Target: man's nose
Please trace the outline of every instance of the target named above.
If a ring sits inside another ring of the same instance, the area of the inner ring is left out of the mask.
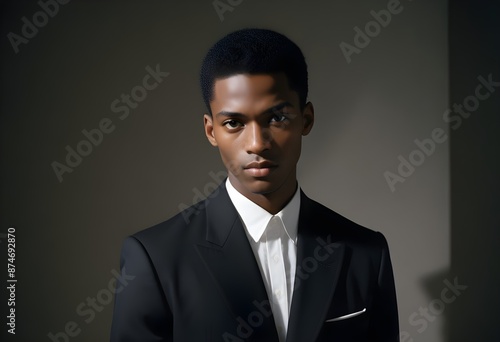
[[[272,140],[269,128],[265,127],[261,127],[260,125],[254,123],[247,126],[246,132],[246,147],[247,153],[252,154],[259,154],[262,152],[271,148],[271,140]]]

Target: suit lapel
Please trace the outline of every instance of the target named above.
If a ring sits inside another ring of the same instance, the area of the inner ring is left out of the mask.
[[[345,248],[343,242],[335,242],[335,237],[331,235],[331,229],[324,229],[326,222],[321,222],[320,211],[320,205],[312,201],[301,192],[301,205],[298,229],[297,266],[294,289],[288,327],[287,342],[300,342],[315,341],[326,318],[327,312],[330,306],[340,272]]]
[[[270,310],[269,302],[263,280],[240,218],[229,197],[223,181],[219,187],[208,199],[206,203],[206,244],[197,244],[197,249],[205,265],[219,287],[229,309],[233,314],[235,319],[234,329],[229,330],[233,335],[241,319],[247,323],[252,323],[256,315],[263,318],[263,322],[259,324],[251,324],[252,334],[244,339],[257,339],[267,336],[266,341],[278,341],[274,320]]]

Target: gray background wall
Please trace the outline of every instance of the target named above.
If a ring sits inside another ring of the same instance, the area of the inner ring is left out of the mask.
[[[472,341],[483,335],[482,341],[495,341],[494,317],[476,303],[498,302],[498,296],[486,297],[485,293],[500,283],[487,269],[498,268],[492,260],[498,240],[498,217],[493,214],[494,199],[488,186],[498,187],[498,163],[493,157],[498,115],[474,115],[462,124],[463,128],[453,133],[443,119],[443,112],[453,104],[472,94],[479,75],[493,74],[496,81],[500,74],[484,66],[481,52],[472,53],[474,65],[482,65],[481,73],[472,67],[469,59],[452,59],[461,52],[459,39],[448,48],[448,10],[447,1],[401,1],[400,10],[348,64],[339,46],[342,41],[354,45],[355,27],[363,28],[374,19],[370,11],[387,10],[388,1],[232,1],[232,11],[224,12],[222,21],[210,1],[71,1],[60,8],[16,54],[8,38],[9,31],[20,35],[24,16],[30,19],[42,8],[35,2],[2,2],[1,185],[0,234],[7,234],[7,227],[16,227],[17,323],[16,336],[7,335],[4,322],[1,334],[14,341],[50,341],[48,334],[62,331],[73,321],[74,341],[108,340],[113,304],[106,301],[106,289],[119,265],[120,244],[127,235],[169,218],[214,184],[212,174],[224,170],[216,150],[210,146],[203,135],[202,116],[204,109],[197,81],[201,59],[211,44],[230,31],[251,26],[271,28],[286,34],[302,48],[310,69],[310,100],[315,104],[317,119],[313,132],[305,140],[298,178],[306,194],[359,223],[384,233],[390,244],[398,295],[401,326],[407,341]],[[453,140],[445,139],[404,182],[396,184],[392,192],[384,177],[384,171],[397,172],[399,155],[407,159],[416,148],[414,140],[430,138],[434,128],[442,128]],[[67,144],[73,148],[85,137],[81,131],[97,128],[102,118],[109,118],[115,127],[60,183],[51,166],[54,161],[64,163]],[[109,108],[113,101],[142,83],[147,66],[156,67],[171,73],[123,120]],[[468,19],[472,28],[482,19],[483,11],[471,20],[467,5],[458,2],[450,11],[462,20],[450,21],[450,30],[478,45],[477,36],[491,28],[474,33],[461,28]],[[439,300],[446,281],[455,280],[468,287],[453,302],[440,307]],[[489,263],[479,278],[472,263],[483,250],[487,252]],[[481,105],[479,111],[493,113],[499,101],[497,92]],[[101,301],[92,316],[88,313],[87,298],[99,297]],[[0,252],[6,264],[6,238],[1,235]],[[2,318],[7,315],[5,288],[2,284]],[[469,330],[471,311],[478,324]],[[470,182],[483,184],[478,195]],[[469,206],[482,209],[466,216]],[[87,310],[83,316],[76,309],[82,304]],[[432,317],[421,315],[430,305]],[[479,136],[481,145],[470,145]],[[483,222],[473,220],[480,215],[485,218]],[[463,178],[462,167],[470,172]]]

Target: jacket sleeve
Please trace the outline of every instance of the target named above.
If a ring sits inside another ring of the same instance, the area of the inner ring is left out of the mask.
[[[135,237],[128,237],[124,242],[121,253],[120,264],[121,274],[116,283],[115,299],[110,342],[134,342],[173,341],[173,320],[169,305],[162,290],[154,267],[143,245]]]
[[[378,279],[376,292],[374,296],[374,301],[372,319],[370,326],[371,341],[384,342],[395,342],[399,341],[399,329],[398,312],[393,271],[387,241],[380,232],[381,252]]]

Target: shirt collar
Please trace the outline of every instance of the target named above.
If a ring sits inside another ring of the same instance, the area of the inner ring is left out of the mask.
[[[286,232],[295,245],[297,242],[297,232],[300,207],[300,192],[298,187],[293,197],[282,210],[275,215],[271,214],[260,206],[253,202],[236,190],[227,177],[226,182],[226,189],[231,200],[242,220],[249,234],[255,242],[258,242],[261,238],[270,220],[274,216],[278,216],[282,221]]]

